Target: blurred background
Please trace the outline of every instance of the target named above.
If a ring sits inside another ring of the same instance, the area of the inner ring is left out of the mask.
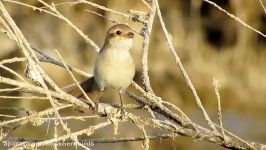
[[[242,25],[212,6],[199,0],[163,0],[159,1],[164,20],[172,38],[175,49],[197,90],[202,102],[213,121],[217,122],[217,103],[212,82],[213,77],[219,80],[224,127],[245,140],[266,143],[266,114],[266,39]],[[97,52],[85,40],[63,21],[55,17],[26,7],[4,2],[8,11],[30,44],[57,59],[54,49],[58,50],[68,64],[86,71],[92,73],[95,59]],[[152,87],[157,95],[181,108],[196,123],[206,126],[202,114],[196,105],[194,99],[183,78],[167,45],[157,17],[155,17],[149,49],[149,73]],[[84,10],[91,10],[114,19],[122,23],[126,23],[140,31],[142,24],[128,21],[123,18],[85,4],[77,5],[60,5],[56,8],[70,20],[100,47],[102,46],[105,38],[106,31],[113,23]],[[259,1],[241,0],[211,0],[218,5],[237,16],[254,28],[266,34],[266,15]],[[180,150],[191,149],[224,149],[213,144],[198,141],[185,137],[177,137],[174,141],[170,139],[158,141],[151,141],[150,149],[176,149]],[[125,12],[132,9],[142,11],[149,11],[141,1],[119,0],[106,1],[102,0],[97,0],[96,3],[118,11]],[[50,107],[47,101],[31,100],[19,100],[1,99],[1,106],[15,106],[37,111]],[[54,65],[41,63],[45,70],[56,83],[62,87],[74,82],[65,70]],[[4,34],[0,34],[0,60],[22,55],[16,44]],[[34,127],[29,124],[11,132],[11,137],[39,137],[46,134],[47,123],[38,127]],[[134,47],[131,52],[134,56],[137,72],[134,80],[141,85],[141,56],[142,36],[136,36]],[[131,142],[133,143],[98,144],[91,149],[141,149],[142,142]],[[102,101],[106,99],[112,99],[115,103],[119,103],[118,95],[110,91],[104,94]],[[8,66],[22,74],[24,69],[24,64]],[[121,137],[126,131],[130,135],[134,135],[135,131],[128,131],[130,124],[121,129]],[[30,0],[26,2],[37,7],[43,7],[38,1]],[[75,124],[68,123],[76,129],[89,125],[85,123]],[[98,132],[95,137],[101,137],[106,131],[113,130],[111,127]],[[11,77],[7,73],[0,70],[1,75]],[[77,75],[79,81],[85,78]],[[134,103],[129,98],[126,103]],[[24,132],[30,129],[37,132]],[[67,2],[58,0],[54,3]],[[113,137],[111,133],[105,137]],[[10,111],[10,113],[18,114],[20,113]],[[266,0],[261,1],[266,5]]]

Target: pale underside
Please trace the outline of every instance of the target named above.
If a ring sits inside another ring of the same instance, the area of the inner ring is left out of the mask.
[[[115,89],[120,91],[121,92],[125,91],[131,83],[135,74],[135,66],[131,55],[129,49],[132,47],[133,41],[132,39],[126,39],[122,40],[110,40],[109,45],[108,43],[109,46],[102,50],[97,57],[94,70],[95,80],[100,90],[102,91],[109,88]]]

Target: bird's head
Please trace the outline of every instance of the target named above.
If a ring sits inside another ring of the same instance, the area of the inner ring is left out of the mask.
[[[133,31],[128,25],[122,24],[117,24],[113,26],[107,31],[107,33],[106,42],[108,42],[104,44],[109,44],[111,46],[115,48],[128,49],[130,49],[132,47],[133,43],[133,39],[134,35]]]

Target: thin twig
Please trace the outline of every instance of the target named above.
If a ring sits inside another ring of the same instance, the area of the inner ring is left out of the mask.
[[[97,143],[116,143],[138,141],[142,141],[146,138],[144,136],[141,136],[137,137],[132,137],[112,138],[108,138],[90,139],[83,139],[79,140],[80,142],[85,144],[86,143],[92,143],[90,144]],[[3,142],[31,142],[29,143],[36,142],[40,142],[45,141],[45,139],[21,138],[6,138],[8,139],[4,139]],[[148,136],[146,137],[150,140],[161,140],[172,137],[172,134],[163,134],[159,135]],[[65,143],[69,143],[71,142],[70,140],[66,140]]]
[[[212,130],[217,132],[217,131],[210,118],[202,105],[201,101],[198,95],[194,86],[185,70],[180,59],[175,50],[172,43],[171,38],[170,38],[164,22],[162,17],[158,2],[159,1],[155,0],[155,5],[157,9],[157,15],[158,17],[162,28],[167,41],[167,43],[175,59],[176,63],[181,71],[181,72],[184,77],[187,84],[192,92],[198,106],[201,110],[208,124],[211,128]]]
[[[73,74],[69,69],[65,63],[62,57],[58,51],[56,49],[55,51],[57,54],[60,60],[63,64],[65,68],[65,70],[66,68],[68,72],[71,76],[75,83],[81,91],[83,95],[84,95],[86,99],[94,109],[95,105],[92,101],[88,96],[84,90],[82,88],[75,77],[74,76]]]
[[[62,5],[69,4],[73,5],[80,4],[86,4],[94,7],[105,11],[106,12],[110,12],[110,13],[124,17],[129,20],[136,21],[144,24],[146,22],[140,19],[142,18],[137,18],[134,16],[129,15],[125,13],[120,12],[106,7],[92,2],[84,0],[77,0],[79,1],[74,1],[59,3],[54,4],[57,5]]]
[[[113,23],[117,23],[115,24],[119,23],[119,22],[111,18],[98,13],[94,11],[89,10],[85,10],[85,11],[93,14],[101,17],[112,22]]]
[[[227,141],[224,131],[224,129],[222,121],[221,105],[221,103],[219,91],[219,85],[220,87],[218,80],[217,81],[214,77],[213,79],[213,85],[215,89],[216,99],[217,97],[218,112],[218,116],[219,122],[221,129],[224,140]]]
[[[0,98],[7,99],[34,99],[38,100],[36,99],[41,100],[45,100],[49,99],[46,97],[32,96],[4,96],[0,95]]]
[[[35,51],[40,55],[42,56],[38,57],[39,61],[53,64],[63,68],[65,68],[64,64],[56,60],[48,55],[44,53],[40,50],[36,48],[33,47],[31,48]],[[88,78],[93,76],[92,74],[86,73],[87,72],[81,70],[77,68],[72,67],[69,65],[67,65],[68,69],[77,73],[86,77],[88,77]]]
[[[250,29],[255,32],[259,34],[265,38],[266,38],[266,35],[262,33],[262,32],[252,27],[243,21],[241,19],[230,13],[215,3],[209,0],[202,0],[204,1],[215,7],[226,14],[228,16],[236,21],[242,25],[248,28],[249,29]]]
[[[262,1],[263,0],[259,0],[260,4],[261,5],[263,9],[265,14],[266,14],[266,9]]]
[[[152,7],[145,1],[147,0],[141,0],[141,2],[151,10],[152,10]]]
[[[20,90],[22,88],[17,87],[15,88],[10,88],[0,89],[0,92],[11,92]]]
[[[75,120],[78,120],[85,121],[85,119],[98,118],[100,118],[100,115],[94,115],[92,116],[72,116],[60,117],[64,120],[73,120],[71,119]],[[58,118],[54,118],[48,117],[50,118],[43,118],[41,119],[48,120],[58,120]]]
[[[10,115],[0,114],[0,118],[1,117],[14,118],[18,118],[19,116]]]
[[[20,80],[25,81],[26,81],[21,75],[9,68],[3,65],[0,65],[0,69],[1,68],[14,75],[20,79]]]
[[[11,63],[22,62],[26,61],[27,59],[23,57],[19,58],[20,57],[13,57],[15,58],[5,59],[0,62],[0,65],[9,64]]]

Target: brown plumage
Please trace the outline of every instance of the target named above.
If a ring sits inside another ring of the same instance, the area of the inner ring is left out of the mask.
[[[79,83],[81,87],[85,92],[91,99],[95,99],[96,97],[99,92],[99,90],[96,83],[94,79],[94,77],[91,77]],[[64,91],[69,94],[77,98],[79,98],[84,99],[85,97],[81,91],[75,83],[70,85],[69,85],[63,88]]]

